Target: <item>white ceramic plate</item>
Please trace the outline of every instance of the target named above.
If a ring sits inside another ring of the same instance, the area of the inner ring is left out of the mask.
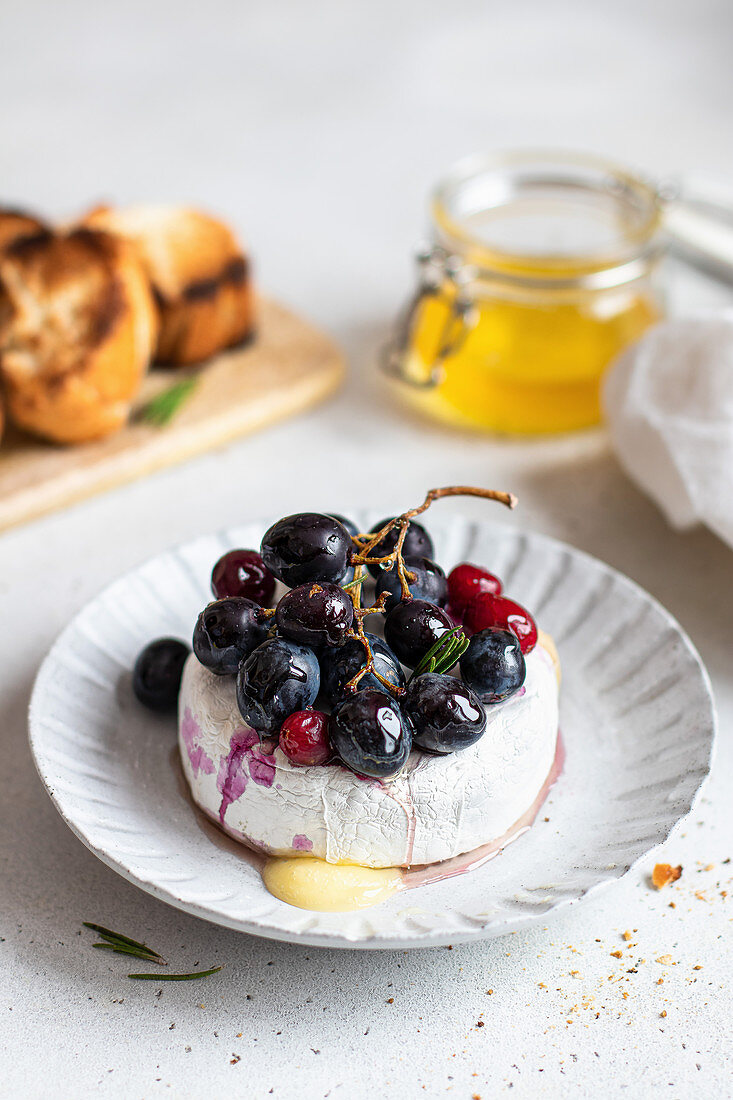
[[[526,926],[618,879],[668,835],[674,824],[689,812],[709,767],[715,731],[715,714],[708,677],[693,646],[670,615],[640,588],[602,563],[557,541],[492,524],[429,516],[439,562],[449,567],[462,559],[486,564],[503,579],[506,592],[527,606],[557,642],[562,661],[561,726],[567,753],[566,765],[534,827],[483,868],[454,879],[394,896],[379,907],[350,914],[312,913],[283,904],[265,891],[258,873],[230,849],[214,844],[182,794],[174,763],[175,721],[146,712],[132,696],[129,673],[139,649],[158,635],[189,637],[197,614],[210,597],[209,572],[220,553],[233,546],[257,546],[267,523],[255,523],[197,540],[155,558],[115,582],[82,610],[57,641],[39,671],[30,708],[30,740],[39,774],[62,817],[86,845],[111,867],[146,891],[194,915],[253,934],[323,946],[406,948],[500,935]],[[379,517],[354,514],[365,530]]]

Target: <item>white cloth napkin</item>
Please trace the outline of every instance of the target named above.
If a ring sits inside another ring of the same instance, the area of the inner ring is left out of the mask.
[[[603,400],[612,442],[619,461],[634,481],[656,501],[673,527],[683,529],[702,522],[733,547],[733,311],[664,322],[653,328],[611,366],[603,385]]]

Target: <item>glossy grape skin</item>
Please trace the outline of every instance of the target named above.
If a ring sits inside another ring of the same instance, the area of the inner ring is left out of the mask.
[[[229,596],[246,597],[262,607],[270,605],[276,589],[276,581],[264,564],[262,557],[257,551],[246,549],[233,549],[222,556],[217,562],[212,570],[211,585],[215,598],[219,599]]]
[[[398,774],[407,762],[412,744],[412,729],[410,721],[402,712],[397,702],[384,691],[370,688],[347,697],[334,710],[331,716],[329,734],[332,747],[344,764],[359,775],[380,779],[388,779]]]
[[[262,736],[277,736],[285,719],[296,711],[305,710],[313,704],[320,686],[320,670],[315,653],[309,648],[284,638],[272,638],[258,646],[240,666],[237,678],[237,703],[244,721]]]
[[[448,588],[444,571],[438,564],[427,558],[405,559],[406,571],[416,573],[416,581],[407,582],[413,598],[423,600],[444,608],[447,601]],[[384,611],[389,612],[402,598],[402,589],[396,564],[390,571],[380,571],[376,586],[376,599],[385,591],[389,593]]]
[[[386,617],[384,629],[386,641],[402,664],[414,669],[424,655],[440,637],[454,629],[454,624],[444,610],[426,601],[420,599],[398,603]]]
[[[262,609],[252,601],[243,597],[227,597],[211,603],[200,613],[193,634],[193,650],[200,662],[217,675],[231,675],[237,672],[240,662],[265,640],[268,630],[267,625],[258,617]]]
[[[414,728],[413,744],[425,751],[442,754],[465,749],[480,739],[486,729],[486,712],[484,706],[469,686],[455,677],[433,673],[423,673],[412,680],[400,705],[411,720]]]
[[[176,709],[183,668],[190,653],[190,647],[178,639],[166,637],[150,642],[138,655],[133,669],[132,684],[134,693],[139,701],[149,709],[160,712],[172,711]]]
[[[350,639],[343,648],[326,650],[321,656],[321,689],[330,705],[334,706],[343,698],[345,686],[364,665],[366,661],[365,647],[357,639]],[[405,676],[396,657],[382,639],[366,631],[366,636],[370,643],[377,672],[397,689],[405,686]],[[384,691],[384,687],[372,673],[366,673],[359,682],[358,690],[373,688]]]
[[[331,518],[335,519],[338,522],[344,527],[350,536],[354,536],[360,533],[356,524],[350,519],[339,514],[329,514]]]
[[[463,561],[449,573],[447,581],[450,609],[460,616],[476,596],[485,593],[500,595],[502,591],[502,585],[498,578],[483,568]]]
[[[315,766],[324,765],[329,762],[333,755],[328,736],[328,731],[330,716],[315,709],[295,712],[287,717],[283,723],[279,735],[279,746],[291,763],[297,766]]]
[[[519,639],[512,631],[491,627],[473,634],[468,648],[460,659],[461,676],[484,704],[494,704],[510,697],[523,685],[526,674],[526,666]]]
[[[403,557],[434,559],[434,546],[430,535],[422,525],[413,520],[409,525],[402,549]],[[370,557],[384,557],[395,549],[400,530],[399,526],[395,526],[387,535],[370,553]],[[370,533],[375,534],[385,526],[393,517],[387,517],[372,527]],[[381,570],[380,565],[370,565],[368,568],[373,577],[377,578]]]
[[[277,606],[275,619],[279,633],[303,645],[337,647],[345,645],[353,620],[353,603],[348,594],[335,584],[312,582],[293,589],[282,597]]]
[[[537,627],[532,616],[520,605],[504,596],[496,596],[486,593],[476,597],[469,605],[464,616],[464,625],[466,632],[472,634],[489,627],[497,627],[510,630],[519,638],[523,655],[529,653],[536,645],[538,636]]]
[[[324,581],[338,583],[346,574],[352,550],[352,541],[341,523],[329,516],[317,513],[300,513],[282,519],[269,528],[262,541],[261,552],[265,565],[270,572],[289,587],[295,587],[313,581]]]

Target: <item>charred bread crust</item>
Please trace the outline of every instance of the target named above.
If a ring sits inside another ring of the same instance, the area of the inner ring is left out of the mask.
[[[155,359],[161,363],[176,365],[197,362],[227,348],[244,342],[254,332],[254,301],[247,257],[230,228],[218,219],[192,208],[147,206],[118,209],[100,206],[86,217],[86,224],[97,225],[126,238],[138,249],[149,276],[160,315],[160,333]]]
[[[44,234],[48,232],[48,226],[38,218],[31,214],[19,209],[4,207],[0,207],[0,254],[17,240]]]
[[[3,380],[8,414],[19,426],[54,442],[73,443],[102,438],[124,425],[151,358],[157,337],[157,314],[147,278],[135,251],[123,240],[86,226],[63,233],[46,232],[15,240],[0,257],[0,372]]]

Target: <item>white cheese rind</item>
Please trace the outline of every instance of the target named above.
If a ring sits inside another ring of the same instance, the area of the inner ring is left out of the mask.
[[[179,701],[179,743],[184,771],[195,802],[234,836],[271,853],[307,852],[330,862],[350,862],[374,867],[415,865],[436,862],[467,852],[501,837],[532,805],[550,772],[555,755],[558,725],[558,684],[551,658],[540,645],[526,658],[527,673],[523,694],[490,709],[486,733],[472,748],[442,757],[413,752],[405,772],[391,783],[361,780],[340,766],[294,767],[278,747],[271,756],[261,753],[255,734],[243,722],[236,704],[234,679],[214,676],[192,656],[185,666]]]

